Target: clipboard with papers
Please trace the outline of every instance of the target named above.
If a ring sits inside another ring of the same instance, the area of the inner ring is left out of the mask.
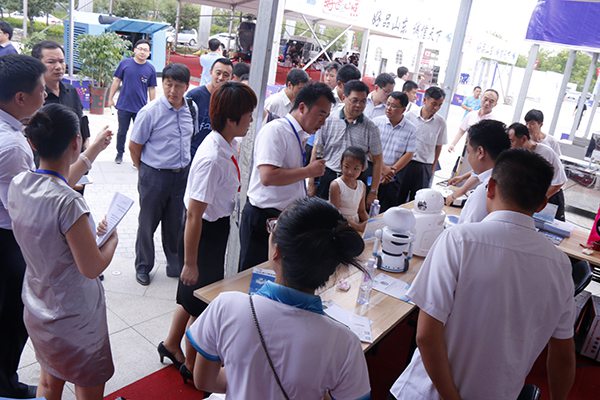
[[[113,197],[106,215],[107,227],[107,232],[103,235],[97,236],[96,241],[98,247],[101,247],[107,241],[123,218],[132,206],[134,201],[128,197],[118,192],[116,192]]]

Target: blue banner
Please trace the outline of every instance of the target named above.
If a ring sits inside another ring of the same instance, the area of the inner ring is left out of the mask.
[[[587,0],[539,0],[532,14],[525,39],[561,44],[571,46],[578,46],[592,48],[600,48],[600,2]]]

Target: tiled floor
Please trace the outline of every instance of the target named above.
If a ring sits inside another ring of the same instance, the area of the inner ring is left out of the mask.
[[[114,192],[119,191],[135,200],[135,204],[119,226],[119,245],[112,263],[105,272],[104,288],[106,292],[108,320],[111,344],[116,371],[113,377],[107,383],[105,393],[110,393],[143,377],[161,368],[156,348],[158,344],[167,334],[173,311],[176,306],[175,299],[177,279],[166,277],[165,268],[166,263],[160,244],[160,230],[155,236],[157,255],[156,265],[151,275],[152,281],[151,286],[143,287],[136,283],[134,265],[134,248],[139,208],[137,201],[137,172],[133,167],[126,153],[124,163],[118,166],[113,162],[116,152],[113,145],[101,154],[89,175],[94,182],[86,188],[85,197],[97,222],[104,215]],[[19,374],[22,381],[32,384],[37,384],[39,369],[32,346],[28,343],[21,360]],[[116,134],[117,123],[116,116],[107,110],[104,116],[90,116],[92,134],[105,125],[110,125]],[[444,179],[444,171],[451,170],[456,154],[450,155],[444,150],[442,156],[442,170],[437,178]],[[457,109],[452,111],[448,131],[451,138],[463,113]],[[74,399],[73,386],[68,384],[63,399]],[[591,226],[591,220],[578,218],[577,224]],[[600,294],[600,284],[593,284],[593,290]]]

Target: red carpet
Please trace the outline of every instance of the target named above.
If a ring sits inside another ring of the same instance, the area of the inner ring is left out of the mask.
[[[600,396],[600,363],[596,362],[592,360],[578,355],[576,365],[576,375],[574,384],[569,395],[569,400],[585,400],[598,399]],[[529,384],[534,384],[540,388],[542,392],[541,400],[549,400],[549,391],[547,383],[546,366],[546,350],[540,356],[534,365],[525,382]]]
[[[196,400],[203,398],[203,393],[196,390],[191,382],[184,384],[179,371],[172,366],[168,366],[112,393],[104,398],[104,400],[113,400],[119,397],[123,397],[127,400]]]

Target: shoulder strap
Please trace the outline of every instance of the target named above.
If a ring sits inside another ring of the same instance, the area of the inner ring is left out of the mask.
[[[273,373],[275,377],[277,383],[283,394],[285,399],[289,400],[289,397],[286,392],[282,385],[271,358],[268,352],[264,338],[258,322],[252,297],[252,295],[249,295],[249,300],[253,319],[260,338],[261,344],[266,355],[268,362]]]
[[[197,113],[196,106],[194,102],[190,97],[186,97],[185,100],[188,107],[190,111],[193,122],[193,135],[191,136],[195,136],[198,130],[197,124],[198,126]]]

